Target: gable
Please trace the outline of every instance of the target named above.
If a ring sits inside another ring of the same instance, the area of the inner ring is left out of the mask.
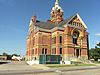
[[[85,28],[87,29],[87,27],[85,23],[83,21],[79,15],[80,14],[75,14],[77,15],[72,16],[67,23],[72,26],[76,27]]]

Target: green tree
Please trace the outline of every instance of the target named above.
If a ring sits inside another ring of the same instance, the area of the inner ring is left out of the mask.
[[[9,55],[8,54],[4,52],[2,55],[5,56]]]
[[[21,56],[17,54],[16,54],[12,54],[12,56]]]
[[[100,42],[96,45],[99,47],[100,47]]]
[[[90,56],[90,58],[95,59],[96,62],[99,58],[100,60],[100,43],[98,43],[96,47],[95,45],[95,48],[91,48],[89,52]]]

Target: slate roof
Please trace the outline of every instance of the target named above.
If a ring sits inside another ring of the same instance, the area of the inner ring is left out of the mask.
[[[62,27],[63,29],[63,25],[64,25],[69,22],[72,18],[78,15],[78,13],[77,13],[73,15],[67,19],[62,21],[57,24],[49,22],[40,22],[40,21],[35,23],[35,26],[45,29],[51,29],[57,27]]]
[[[57,24],[49,22],[39,22],[35,23],[35,26],[37,26],[44,29],[51,29],[55,27],[63,27],[63,25],[67,23],[67,20],[64,20],[62,21]]]
[[[35,23],[35,26],[37,26],[44,29],[51,29],[55,27],[55,25],[51,23],[47,22],[39,22]]]

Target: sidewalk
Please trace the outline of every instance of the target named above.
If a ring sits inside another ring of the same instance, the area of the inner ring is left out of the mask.
[[[50,69],[50,68],[43,64],[36,64],[32,65],[33,68],[46,70],[49,69]]]

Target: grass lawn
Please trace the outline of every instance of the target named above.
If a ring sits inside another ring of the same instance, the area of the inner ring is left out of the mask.
[[[93,63],[98,64],[100,64],[100,62],[96,61],[93,61]]]
[[[79,64],[76,66],[97,66],[94,64]]]
[[[63,64],[64,65],[58,64],[49,64],[51,65],[46,65],[46,66],[51,68],[55,68],[68,67],[74,67],[77,66],[75,67],[80,66],[97,66],[94,64],[73,64],[69,65]]]

